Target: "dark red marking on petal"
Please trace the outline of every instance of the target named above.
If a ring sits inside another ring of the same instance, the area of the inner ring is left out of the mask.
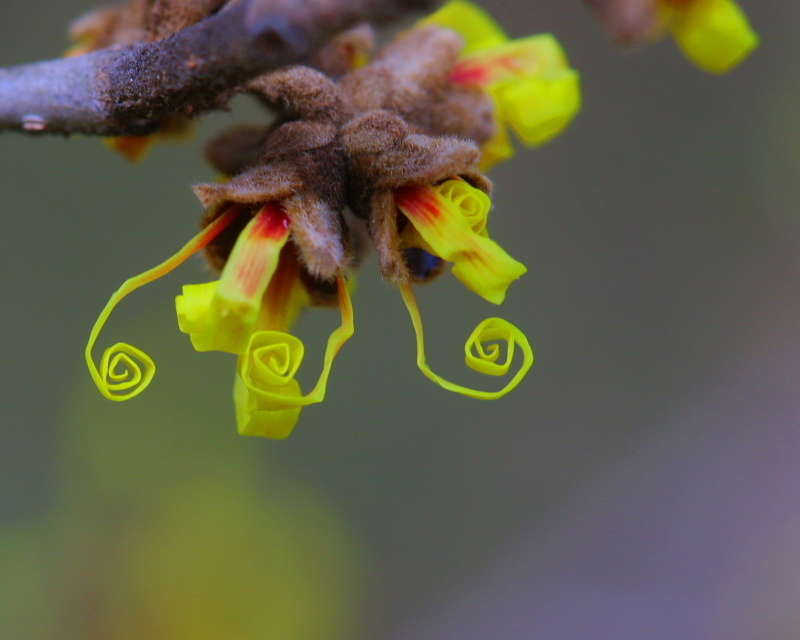
[[[450,81],[456,84],[481,87],[487,85],[491,74],[489,69],[484,65],[479,65],[474,62],[466,61],[457,64],[451,73],[450,77]]]
[[[281,241],[289,234],[290,221],[283,207],[278,202],[271,202],[264,205],[256,215],[256,222],[249,233],[250,237],[242,239],[247,243],[244,248],[244,254],[241,258],[241,266],[236,276],[236,280],[240,284],[243,294],[248,298],[254,297],[261,283],[261,277],[266,268],[268,256],[263,245],[263,241]],[[250,243],[255,240],[255,245]]]
[[[499,55],[490,59],[476,60],[465,60],[457,64],[451,74],[450,80],[455,83],[470,86],[485,87],[493,82],[499,74],[498,71],[505,71],[515,77],[519,77],[532,74],[533,70],[528,68],[516,55],[510,54],[508,55]]]
[[[269,239],[281,239],[287,232],[290,225],[290,221],[282,205],[277,202],[269,202],[263,206],[256,215],[257,222],[252,231],[254,237]]]
[[[418,223],[432,225],[444,214],[437,194],[431,191],[427,185],[410,185],[395,190],[395,201],[398,206],[405,210],[407,217],[412,218]]]

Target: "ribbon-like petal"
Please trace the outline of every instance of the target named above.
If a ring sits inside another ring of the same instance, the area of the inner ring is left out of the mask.
[[[177,253],[159,265],[137,276],[130,278],[113,294],[93,326],[85,351],[85,358],[93,380],[104,397],[116,401],[123,401],[132,398],[144,391],[151,381],[155,373],[155,365],[152,359],[136,347],[123,343],[118,343],[104,352],[99,370],[93,360],[92,351],[101,330],[118,303],[131,292],[165,275],[179,266],[195,253],[205,247],[241,213],[239,207],[232,206],[190,241]]]
[[[302,342],[290,334],[280,331],[259,331],[252,334],[246,350],[239,360],[238,373],[234,391],[239,432],[244,435],[261,435],[274,438],[285,438],[293,430],[303,407],[323,401],[326,393],[327,383],[334,359],[345,342],[353,335],[354,328],[352,304],[346,283],[341,277],[337,281],[343,323],[329,337],[324,358],[323,370],[313,390],[303,397],[299,384],[294,377],[303,359],[304,349]]]
[[[514,325],[501,318],[489,318],[480,323],[472,333],[465,346],[466,364],[477,372],[494,376],[503,376],[509,372],[517,349],[522,353],[521,367],[507,384],[501,390],[492,392],[472,389],[448,381],[431,370],[426,361],[424,334],[422,320],[411,284],[402,284],[400,287],[402,296],[411,317],[416,334],[418,366],[425,376],[446,390],[477,399],[492,400],[502,397],[518,386],[533,364],[534,355],[526,336]],[[505,357],[500,363],[501,348],[499,343],[505,343]]]
[[[289,220],[283,208],[277,203],[272,202],[265,205],[258,211],[239,236],[212,295],[208,296],[210,288],[203,290],[190,290],[177,298],[176,305],[182,330],[189,332],[194,348],[199,351],[218,350],[238,354],[243,353],[258,320],[264,294],[277,267],[281,252],[289,237]],[[186,322],[187,310],[191,312],[194,322]],[[203,312],[203,301],[207,303]],[[184,322],[180,320],[183,314]]]

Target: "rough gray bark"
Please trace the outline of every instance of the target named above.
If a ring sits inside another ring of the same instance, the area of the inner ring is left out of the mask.
[[[384,23],[416,10],[432,9],[440,3],[436,0],[240,0],[218,13],[163,40],[127,48],[111,48],[72,58],[61,59],[0,70],[0,129],[42,133],[113,135],[145,134],[155,129],[162,120],[175,115],[192,115],[217,106],[246,81],[263,72],[286,64],[303,61],[334,35],[360,22]]]

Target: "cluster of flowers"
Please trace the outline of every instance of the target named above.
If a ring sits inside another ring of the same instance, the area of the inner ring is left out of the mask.
[[[422,323],[412,286],[435,279],[452,262],[452,274],[474,293],[495,304],[502,303],[509,285],[527,271],[525,266],[508,255],[487,233],[491,184],[480,172],[513,155],[508,128],[529,146],[539,145],[561,132],[580,109],[579,80],[558,42],[548,34],[511,41],[486,12],[464,0],[454,0],[395,39],[368,63],[365,37],[346,34],[328,50],[328,59],[340,61],[347,50],[347,69],[321,58],[317,69],[293,65],[253,80],[246,89],[280,111],[277,121],[267,127],[237,127],[211,142],[208,159],[228,178],[223,182],[199,185],[194,189],[207,211],[200,234],[165,263],[126,282],[110,301],[93,329],[85,356],[98,389],[110,400],[125,400],[139,394],[150,382],[156,369],[150,357],[123,342],[105,351],[98,368],[92,357],[93,346],[113,306],[132,290],[167,273],[201,248],[220,277],[214,282],[186,285],[176,301],[179,326],[198,351],[222,350],[239,356],[234,393],[239,433],[284,438],[293,430],[303,407],[323,400],[334,357],[354,332],[353,309],[347,283],[362,259],[357,227],[365,224],[385,278],[399,287],[417,334],[417,362],[424,375],[448,390],[481,399],[497,399],[517,386],[533,363],[533,352],[521,331],[501,318],[488,318],[475,329],[466,345],[466,365],[486,375],[507,376],[519,350],[519,367],[504,388],[490,393],[456,385],[435,374],[426,363]],[[729,0],[664,1],[666,18],[689,54],[717,70],[745,56],[741,38],[731,37]],[[304,396],[295,377],[303,359],[304,344],[288,332],[301,310],[310,306],[339,306],[342,322],[328,340],[322,373],[312,391]],[[718,45],[709,49],[706,29],[718,35]],[[737,34],[747,22],[734,20]]]

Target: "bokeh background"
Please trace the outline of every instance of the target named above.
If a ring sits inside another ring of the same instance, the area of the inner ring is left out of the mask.
[[[306,410],[293,436],[282,442],[238,437],[230,397],[234,361],[224,354],[196,354],[176,326],[172,300],[182,285],[208,278],[199,259],[125,300],[100,342],[130,341],[155,357],[160,371],[148,392],[128,404],[108,403],[96,392],[83,363],[83,347],[98,311],[122,281],[170,255],[195,231],[200,209],[189,186],[214,177],[200,156],[203,140],[230,123],[263,117],[245,101],[206,119],[191,142],[157,146],[143,164],[129,165],[94,139],[3,135],[0,141],[3,264],[0,297],[0,636],[16,639],[287,640],[669,639],[784,640],[800,637],[800,27],[799,3],[743,2],[763,40],[761,48],[730,77],[711,77],[689,66],[669,40],[634,54],[616,51],[580,1],[484,2],[513,37],[550,30],[562,40],[583,79],[584,109],[564,135],[493,170],[496,193],[492,234],[531,271],[513,287],[500,314],[527,331],[538,360],[522,387],[500,402],[483,403],[448,394],[426,381],[414,365],[413,333],[397,292],[381,280],[371,259],[360,278],[356,299],[357,333],[336,362],[326,402]],[[0,3],[0,66],[59,56],[69,21],[93,5],[87,0]],[[461,375],[459,350],[475,323],[497,311],[445,277],[420,294],[433,365],[453,379]],[[301,318],[297,331],[317,352],[338,318],[323,310]]]

